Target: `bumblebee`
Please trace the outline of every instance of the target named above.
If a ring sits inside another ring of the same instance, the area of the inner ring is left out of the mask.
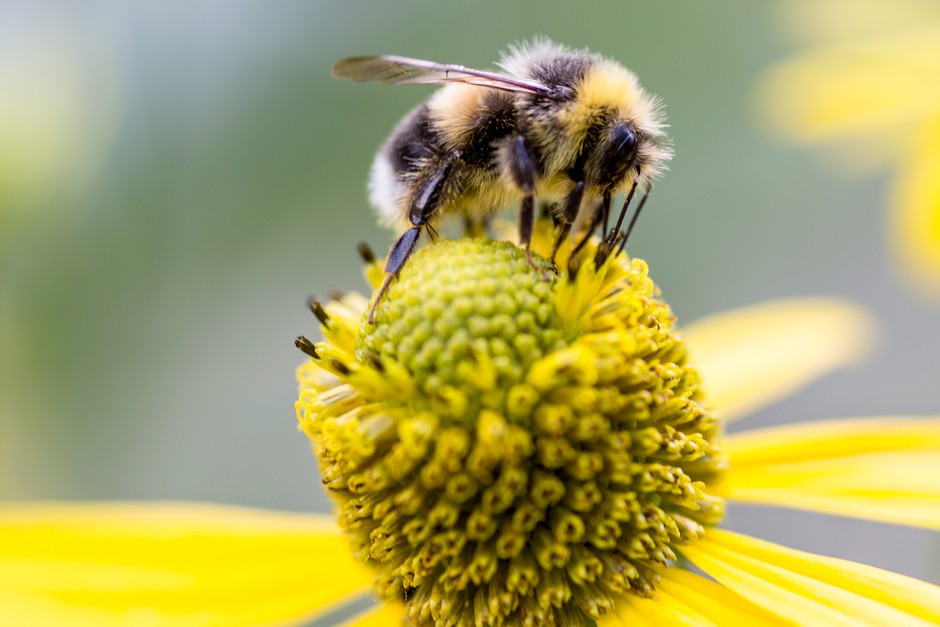
[[[471,224],[484,224],[493,214],[511,206],[519,206],[519,240],[533,266],[530,244],[533,231],[535,198],[547,203],[558,228],[550,262],[571,231],[584,203],[595,207],[587,232],[603,227],[606,251],[625,242],[657,176],[661,174],[672,154],[664,128],[666,123],[659,100],[641,87],[634,73],[612,60],[586,50],[573,50],[543,39],[510,48],[498,64],[504,74],[397,56],[353,57],[334,63],[333,76],[358,82],[375,81],[388,84],[445,84],[402,119],[374,158],[369,183],[369,197],[385,224],[402,232],[389,251],[385,267],[386,276],[369,314],[371,323],[378,303],[415,248],[423,228],[431,230],[441,217],[461,215]],[[612,196],[619,193],[627,195],[614,227],[608,232]],[[622,230],[625,215],[638,189],[642,197],[626,230]]]

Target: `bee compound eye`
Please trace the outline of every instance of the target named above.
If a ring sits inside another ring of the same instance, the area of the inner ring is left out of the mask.
[[[637,138],[635,133],[627,126],[619,126],[615,132],[613,140],[613,144],[615,147],[615,161],[619,163],[626,163],[632,160],[635,154],[637,146]]]

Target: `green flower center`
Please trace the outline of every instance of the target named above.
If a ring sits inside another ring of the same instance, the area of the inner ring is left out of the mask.
[[[416,252],[377,309],[374,326],[364,322],[365,300],[354,296],[326,305],[325,341],[316,346],[316,358],[301,368],[298,415],[320,461],[324,481],[339,506],[339,517],[361,557],[379,569],[378,590],[386,598],[406,602],[411,623],[455,625],[550,624],[575,625],[604,614],[623,593],[652,594],[660,571],[676,558],[672,547],[693,541],[722,516],[722,502],[707,493],[706,484],[724,465],[716,443],[718,423],[702,404],[697,372],[687,362],[686,348],[672,327],[673,317],[647,276],[645,263],[618,255],[595,269],[592,245],[585,248],[579,271],[546,282],[514,244],[485,240],[438,241]]]
[[[412,408],[436,408],[449,412],[456,401],[463,405],[458,413],[471,425],[482,407],[504,410],[508,388],[523,380],[531,365],[546,354],[565,347],[566,338],[555,310],[553,286],[532,270],[523,253],[511,243],[482,240],[443,241],[418,251],[376,310],[376,324],[365,326],[360,337],[358,356],[373,355],[396,362],[408,371],[421,391]]]

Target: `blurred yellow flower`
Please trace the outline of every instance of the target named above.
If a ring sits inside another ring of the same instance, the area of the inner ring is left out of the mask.
[[[586,624],[591,614],[603,625],[935,624],[940,621],[940,587],[857,563],[803,553],[716,527],[724,500],[806,509],[940,530],[940,418],[868,418],[793,425],[723,436],[709,407],[721,407],[724,420],[733,420],[863,356],[869,346],[870,320],[854,306],[830,299],[792,299],[717,316],[677,332],[641,261],[619,256],[596,268],[593,245],[586,248],[567,273],[551,284],[543,283],[516,247],[479,240],[434,243],[416,254],[376,312],[377,327],[362,324],[369,302],[354,293],[314,308],[326,340],[298,343],[314,358],[302,366],[298,417],[321,459],[324,481],[340,505],[337,513],[353,547],[328,516],[267,512],[198,504],[16,504],[0,507],[0,624],[122,624],[215,625],[290,624],[323,617],[351,603],[360,610],[354,625],[396,625],[407,615],[417,622]],[[447,342],[425,335],[425,314],[443,304],[454,319],[438,313]],[[377,585],[386,602],[362,606]],[[542,253],[551,241],[542,227],[534,249]],[[434,547],[444,551],[460,546],[445,562],[435,561]],[[424,543],[437,530],[451,542]],[[380,281],[380,267],[372,263],[367,274]],[[685,568],[691,562],[709,578]]]
[[[90,42],[75,28],[32,24],[0,44],[0,144],[8,149],[0,151],[0,237],[12,237],[21,222],[45,219],[71,205],[53,200],[56,194],[82,193],[98,172],[117,124],[118,101],[115,53],[99,42]]]
[[[776,135],[789,142],[834,145],[836,161],[852,168],[891,167],[895,172],[894,186],[888,201],[890,242],[901,264],[916,285],[940,296],[940,98],[940,5],[928,0],[784,0],[781,11],[785,28],[802,41],[813,42],[810,47],[777,64],[766,73],[757,89],[759,111]]]

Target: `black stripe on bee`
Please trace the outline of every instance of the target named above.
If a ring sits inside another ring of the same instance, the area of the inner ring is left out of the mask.
[[[388,150],[387,156],[392,167],[396,172],[415,172],[420,170],[424,162],[435,154],[432,147],[440,143],[438,133],[434,128],[427,105],[423,104],[417,108],[403,120]]]

